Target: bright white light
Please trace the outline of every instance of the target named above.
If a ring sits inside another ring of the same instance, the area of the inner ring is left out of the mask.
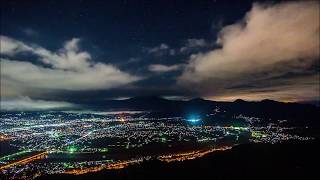
[[[190,118],[192,119],[188,119],[186,120],[193,123],[201,121],[200,120],[200,118]]]

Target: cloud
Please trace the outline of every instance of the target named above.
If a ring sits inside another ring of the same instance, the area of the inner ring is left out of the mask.
[[[184,46],[180,48],[180,52],[182,53],[187,52],[193,51],[192,50],[200,48],[209,46],[209,43],[207,42],[203,39],[189,38],[191,39],[187,39]]]
[[[157,52],[169,49],[169,46],[163,43],[158,46],[152,48],[148,48],[147,51],[150,53],[159,53]]]
[[[78,46],[80,39],[74,37],[72,40],[65,42],[64,47],[58,50],[58,52],[52,52],[44,48],[35,45],[31,46],[24,43],[5,36],[1,36],[1,43],[4,48],[1,54],[12,56],[16,55],[22,52],[37,55],[42,63],[53,66],[53,68],[59,69],[72,70],[83,70],[89,68],[95,63],[91,61],[91,56],[87,51],[80,52]]]
[[[148,66],[148,70],[152,72],[161,73],[175,71],[179,70],[182,66],[181,64],[177,64],[169,66],[160,64],[153,64]]]
[[[158,46],[150,48],[146,48],[145,50],[148,54],[152,54],[156,56],[170,55],[175,55],[175,51],[174,49],[170,49],[170,47],[166,44],[163,43]]]
[[[137,81],[141,79],[140,77],[126,73],[111,65],[93,61],[90,54],[85,51],[80,51],[79,44],[80,39],[75,38],[65,43],[63,48],[59,49],[57,52],[53,52],[37,45],[29,45],[5,36],[1,36],[1,54],[4,55],[9,56],[9,58],[1,58],[1,96],[8,96],[27,95],[23,93],[37,90],[45,91],[64,90],[91,90],[108,89],[117,87]],[[35,64],[27,61],[16,60],[12,58],[22,52],[26,54],[37,56],[40,64]]]
[[[18,98],[7,100],[2,100],[0,101],[1,105],[1,111],[22,111],[41,110],[45,110],[62,109],[71,108],[76,106],[70,103],[54,101],[35,100],[31,99],[28,97],[18,97]]]
[[[255,3],[252,8],[246,15],[244,19],[234,24],[224,27],[220,32],[217,41],[222,48],[213,50],[207,53],[200,53],[191,55],[183,74],[179,77],[177,81],[180,86],[192,89],[197,89],[196,92],[202,95],[218,99],[237,97],[243,97],[249,99],[273,98],[277,100],[292,99],[319,99],[319,46],[319,2],[315,1],[302,1],[300,2],[285,2],[277,4],[259,4]]]
[[[21,42],[10,38],[5,36],[0,35],[1,48],[0,50],[1,54],[9,55],[13,55],[26,51],[32,51],[32,48],[25,44]]]

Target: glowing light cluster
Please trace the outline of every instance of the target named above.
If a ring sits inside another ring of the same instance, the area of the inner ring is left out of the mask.
[[[201,122],[201,119],[198,117],[191,117],[187,119],[188,122],[195,123]]]

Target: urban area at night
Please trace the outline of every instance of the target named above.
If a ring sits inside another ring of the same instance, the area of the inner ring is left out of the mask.
[[[320,0],[97,0],[0,0],[0,180],[198,180],[319,180],[320,141]]]
[[[165,162],[182,161],[196,158],[215,151],[221,151],[230,149],[234,146],[243,143],[269,143],[273,144],[291,140],[300,141],[308,141],[315,138],[295,134],[296,127],[288,127],[284,126],[286,120],[278,120],[278,124],[272,123],[262,125],[259,118],[240,115],[233,117],[232,121],[214,120],[226,112],[222,112],[216,107],[211,113],[201,117],[197,115],[190,115],[190,117],[168,117],[156,118],[152,117],[152,113],[139,111],[111,112],[92,112],[70,111],[61,112],[57,111],[47,112],[14,112],[1,114],[1,156],[0,161],[1,177],[23,179],[33,179],[44,174],[54,174],[58,173],[73,174],[81,174],[98,171],[104,169],[120,169],[133,164],[155,158]]]

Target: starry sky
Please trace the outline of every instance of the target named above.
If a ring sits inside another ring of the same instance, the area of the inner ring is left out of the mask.
[[[1,108],[13,109],[17,107],[62,107],[80,103],[92,103],[106,99],[121,99],[136,96],[160,96],[170,99],[186,99],[194,97],[202,97],[207,99],[229,101],[237,99],[253,100],[270,99],[288,102],[304,102],[319,101],[319,1],[313,1],[224,1],[214,0],[188,1],[176,0],[148,1],[118,0],[114,1],[82,0],[30,0],[26,1],[14,0],[1,0]]]

